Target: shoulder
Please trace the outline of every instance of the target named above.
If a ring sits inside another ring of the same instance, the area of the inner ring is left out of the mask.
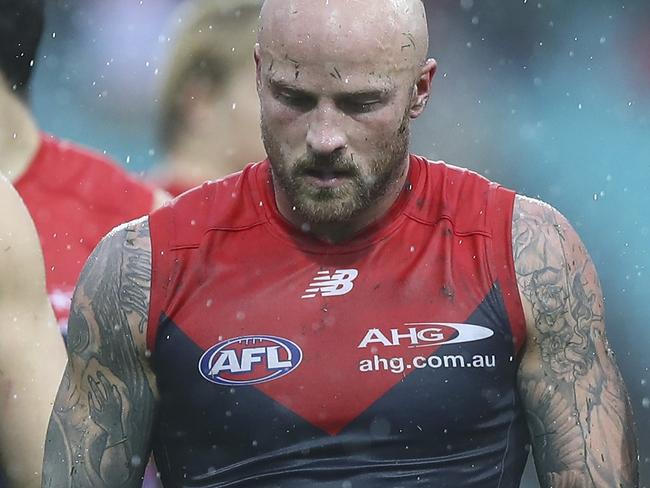
[[[242,171],[218,180],[206,182],[200,186],[194,188],[167,202],[151,214],[150,224],[154,238],[167,233],[172,246],[191,246],[196,244],[208,230],[236,230],[249,228],[257,225],[266,220],[263,204],[263,189],[259,187],[262,179],[267,178],[268,167],[266,163],[258,163],[246,166]]]
[[[0,206],[3,210],[0,214],[0,268],[3,274],[0,280],[0,289],[6,288],[7,291],[12,291],[11,296],[15,294],[18,287],[22,294],[31,289],[40,291],[38,277],[43,278],[43,263],[39,240],[32,220],[22,200],[11,184],[0,174]],[[0,293],[0,298],[9,294],[7,293]]]
[[[65,187],[67,191],[76,193],[80,199],[101,202],[104,206],[111,205],[117,208],[124,207],[124,211],[128,213],[127,209],[134,208],[133,217],[150,211],[154,202],[155,188],[131,174],[107,156],[77,144],[48,135],[43,135],[41,149],[37,155],[35,163],[39,169],[39,179],[46,178],[45,183],[54,184]],[[129,197],[127,201],[120,197]]]
[[[514,259],[518,272],[526,273],[544,264],[568,265],[567,260],[571,255],[587,255],[586,251],[576,231],[566,218],[556,209],[550,205],[539,200],[523,196],[517,195],[514,202],[512,230]]]
[[[105,261],[104,265],[119,272],[127,264],[121,259],[117,261],[112,261],[113,258],[123,257],[131,252],[144,253],[150,253],[150,249],[149,218],[147,216],[124,223],[111,230],[99,243],[91,255],[86,265],[86,271],[99,261]]]
[[[520,294],[527,318],[529,332],[536,335],[557,330],[556,326],[550,327],[564,314],[568,313],[570,303],[577,304],[582,302],[586,308],[602,309],[602,293],[594,264],[577,232],[563,215],[553,207],[541,201],[517,195],[514,206],[512,238],[514,262]],[[570,313],[577,313],[572,308]]]

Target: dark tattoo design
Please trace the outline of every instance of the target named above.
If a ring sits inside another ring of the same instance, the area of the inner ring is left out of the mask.
[[[633,488],[638,486],[636,447],[630,404],[623,381],[605,337],[603,302],[594,266],[576,234],[557,212],[547,205],[518,196],[513,220],[513,251],[519,288],[533,324],[519,373],[519,389],[526,406],[538,474],[543,488]]]
[[[145,340],[151,273],[151,260],[147,219],[124,226],[103,240],[87,262],[75,292],[69,324],[68,362],[51,417],[45,449],[43,487],[140,487],[144,467],[150,448],[149,436],[153,422],[155,399],[145,352]]]

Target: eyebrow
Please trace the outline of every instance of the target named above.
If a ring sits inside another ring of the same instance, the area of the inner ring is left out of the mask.
[[[390,95],[394,88],[387,86],[383,87],[363,89],[350,92],[342,92],[334,94],[334,98],[352,99],[357,98],[371,98],[375,97],[382,98]],[[269,85],[276,90],[285,90],[310,96],[317,96],[317,94],[304,89],[296,85],[286,81],[277,79],[271,77],[269,80]]]

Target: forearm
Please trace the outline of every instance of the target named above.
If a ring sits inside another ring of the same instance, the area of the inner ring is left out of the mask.
[[[542,488],[637,488],[638,481],[635,437],[633,431],[632,415],[627,396],[620,388],[622,383],[618,381],[603,381],[602,377],[588,372],[586,377],[596,381],[573,383],[555,380],[540,367],[537,374],[522,375],[526,378],[521,381],[521,390],[529,406],[528,415],[536,467]]]
[[[82,487],[140,487],[144,466],[131,462],[135,458],[146,459],[148,455],[148,446],[144,443],[135,441],[143,437],[141,432],[129,437],[122,427],[113,425],[111,429],[107,422],[98,423],[96,414],[91,413],[93,400],[75,383],[72,371],[66,370],[50,420],[45,447],[43,470],[43,487],[65,486]],[[142,432],[149,432],[151,424],[141,425]],[[115,418],[121,419],[124,414],[121,410]]]

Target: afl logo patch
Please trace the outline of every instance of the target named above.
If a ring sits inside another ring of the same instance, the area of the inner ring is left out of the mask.
[[[288,374],[299,366],[303,355],[299,346],[288,339],[272,336],[243,336],[226,340],[211,347],[201,357],[199,363],[199,372],[206,380],[220,385],[231,386],[237,386],[252,385],[272,381]]]

